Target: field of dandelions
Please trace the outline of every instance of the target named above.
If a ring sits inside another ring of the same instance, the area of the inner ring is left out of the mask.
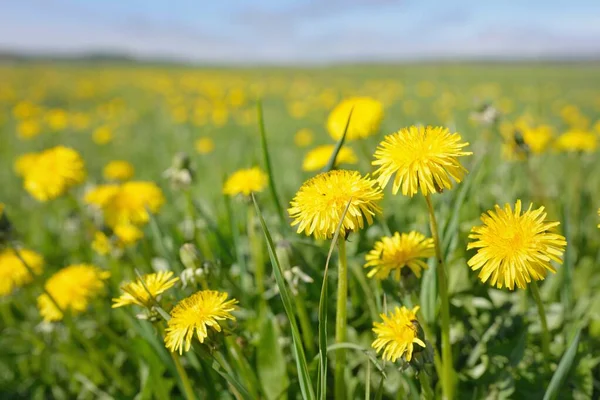
[[[178,67],[66,64],[14,64],[0,67],[0,398],[59,399],[587,399],[600,397],[600,156],[600,68],[595,65],[422,65],[296,69],[197,69]]]

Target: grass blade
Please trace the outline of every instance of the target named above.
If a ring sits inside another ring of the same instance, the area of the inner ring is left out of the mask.
[[[301,337],[295,315],[290,293],[277,256],[275,246],[255,197],[252,194],[252,198],[266,241],[268,250],[276,280],[287,317],[290,322],[294,353],[298,370],[298,376],[303,399],[311,400],[315,399],[314,391],[311,378],[309,372]]]
[[[581,329],[578,329],[569,347],[562,357],[557,369],[552,377],[549,385],[544,395],[543,400],[551,400],[557,397],[562,384],[567,377],[573,365],[576,355],[581,333]]]
[[[338,154],[342,147],[345,141],[346,136],[350,123],[353,112],[353,107],[349,113],[345,128],[342,136],[338,141],[334,150],[323,172],[327,172],[332,170],[334,168],[336,159]]]
[[[269,153],[267,143],[262,106],[262,102],[258,99],[257,106],[257,110],[259,127],[261,139],[261,146],[263,155],[264,165],[268,175],[269,181],[269,186],[272,198],[277,210],[282,226],[287,226],[282,206],[280,202],[276,187]]]
[[[330,260],[338,240],[340,231],[347,212],[351,204],[352,198],[350,198],[343,212],[333,237],[331,243],[326,261],[320,298],[319,305],[319,323],[318,327],[319,331],[319,352],[320,362],[319,371],[320,375],[319,377],[318,398],[323,400],[326,399],[327,385],[327,314],[328,292],[327,279]]]

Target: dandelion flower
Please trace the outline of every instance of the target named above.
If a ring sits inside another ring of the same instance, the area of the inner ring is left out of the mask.
[[[184,299],[177,304],[170,313],[171,318],[168,322],[168,326],[165,332],[165,345],[170,351],[182,354],[183,350],[189,351],[194,332],[202,344],[208,335],[207,327],[211,327],[220,333],[221,329],[219,322],[227,319],[236,320],[230,312],[235,310],[235,304],[238,304],[236,299],[227,300],[228,294],[221,292],[208,290],[204,290],[196,293],[189,297]]]
[[[306,147],[310,145],[313,141],[313,133],[310,129],[304,128],[299,130],[298,130],[294,137],[294,142],[297,147]]]
[[[401,189],[403,195],[413,197],[419,190],[425,195],[437,192],[445,188],[449,190],[452,186],[452,177],[456,182],[460,182],[467,171],[458,161],[458,157],[473,154],[462,150],[469,143],[462,143],[459,133],[451,133],[447,128],[439,127],[410,126],[385,137],[376,150],[373,165],[379,166],[375,172],[378,176],[377,180],[382,187],[386,186],[395,173],[392,190],[395,195]]]
[[[71,188],[83,182],[86,177],[84,162],[80,155],[74,150],[70,148],[62,146],[59,146],[40,152],[30,165],[24,169],[24,188],[35,198],[39,201],[43,202],[54,199],[64,194]]]
[[[19,139],[30,139],[38,136],[41,131],[40,125],[37,121],[33,120],[27,120],[19,123],[17,128],[18,134]]]
[[[314,176],[303,184],[290,204],[289,215],[293,219],[292,226],[298,225],[297,232],[313,235],[318,239],[332,238],[335,231],[349,200],[350,204],[341,228],[341,234],[363,228],[366,220],[368,225],[372,224],[374,215],[381,212],[378,202],[383,196],[381,189],[374,180],[367,177],[362,177],[358,171],[335,170]]]
[[[550,262],[554,261],[560,263],[567,242],[564,237],[554,232],[559,223],[545,221],[546,215],[543,207],[532,211],[532,204],[527,211],[521,213],[521,201],[517,200],[514,210],[507,203],[503,209],[496,205],[494,210],[489,211],[481,217],[483,225],[472,228],[469,238],[475,240],[468,244],[467,249],[478,249],[477,254],[468,261],[468,265],[475,271],[480,270],[479,278],[484,283],[491,278],[490,284],[499,288],[506,287],[513,291],[516,282],[517,287],[523,288],[532,280],[544,280],[547,271],[556,272]]]
[[[331,137],[337,141],[342,137],[348,121],[351,110],[352,114],[346,135],[346,140],[352,140],[365,138],[376,134],[379,130],[384,114],[382,103],[370,97],[352,97],[342,101],[333,109],[328,118],[327,123],[327,128]]]
[[[239,170],[233,173],[226,181],[223,188],[223,193],[232,196],[241,194],[245,196],[249,196],[253,193],[257,193],[264,190],[268,183],[268,177],[261,169],[257,167]]]
[[[134,174],[134,168],[129,162],[121,160],[110,161],[104,168],[103,171],[103,175],[106,180],[113,181],[124,181],[128,180],[132,178]]]
[[[116,194],[119,190],[119,185],[115,184],[106,184],[104,185],[99,185],[87,191],[84,197],[84,202],[89,205],[99,208],[105,207],[111,200]]]
[[[424,348],[426,347],[425,343],[418,337],[418,322],[416,316],[419,307],[417,306],[410,310],[403,306],[401,307],[395,307],[394,311],[388,315],[382,313],[380,316],[384,322],[375,322],[373,330],[377,335],[377,339],[371,344],[378,354],[383,349],[382,359],[394,362],[399,358],[403,356],[407,362],[411,361],[415,343]]]
[[[569,152],[575,152],[577,151],[590,153],[595,151],[597,147],[597,138],[595,134],[591,132],[580,130],[571,130],[558,137],[554,144],[554,147],[559,150]]]
[[[304,171],[314,171],[322,169],[326,166],[335,149],[335,145],[323,145],[316,148],[307,153],[304,159],[302,167]],[[335,166],[342,164],[356,164],[359,160],[352,149],[347,147],[342,147],[337,155]]]
[[[211,138],[207,137],[203,137],[198,139],[195,143],[195,147],[196,151],[200,154],[208,154],[214,151],[215,147],[214,141]]]
[[[111,249],[111,245],[110,240],[106,235],[106,234],[100,231],[96,231],[94,234],[94,238],[91,244],[92,249],[99,255],[105,255],[109,253]]]
[[[23,177],[35,163],[38,157],[38,153],[24,153],[17,158],[13,164],[13,168],[18,177]]]
[[[21,287],[31,282],[33,278],[23,263],[12,249],[0,250],[0,296],[5,296],[11,294],[14,289]],[[34,273],[39,275],[42,271],[44,262],[42,257],[31,250],[23,249],[19,251],[20,255]],[[0,209],[0,217],[2,213]]]
[[[172,278],[174,272],[170,271],[159,271],[161,272],[144,275],[141,279],[139,277],[136,281],[125,284],[121,288],[124,293],[118,298],[114,298],[112,308],[116,308],[134,304],[139,306],[148,307],[152,306],[152,300],[173,286],[179,279],[178,277]]]
[[[102,207],[106,223],[113,228],[121,224],[126,224],[141,225],[147,223],[149,219],[148,211],[153,214],[158,212],[164,203],[165,199],[161,190],[154,182],[134,181],[130,181],[120,185],[114,195],[110,197]]]
[[[113,140],[113,133],[110,127],[104,126],[102,126],[95,129],[92,136],[93,141],[98,145],[105,145],[109,143]]]
[[[46,290],[56,302],[60,308],[59,310],[46,293],[43,294],[38,297],[38,307],[42,316],[45,321],[49,322],[62,320],[63,316],[61,310],[65,311],[69,310],[73,314],[77,314],[85,311],[90,301],[100,294],[104,287],[104,280],[108,279],[110,273],[92,265],[86,264],[75,264],[62,269],[49,278],[45,285]]]
[[[428,265],[423,259],[431,257],[435,254],[434,243],[432,238],[426,238],[422,233],[414,232],[400,234],[397,232],[391,237],[384,237],[375,243],[374,247],[366,256],[366,261],[365,268],[373,267],[366,276],[381,279],[386,279],[392,271],[394,274],[394,278],[399,281],[402,273],[402,268],[407,267],[414,273],[416,277],[421,277],[421,269],[427,269]]]
[[[114,228],[114,232],[119,241],[119,245],[123,247],[127,247],[133,245],[142,238],[143,238],[144,234],[139,228],[134,225],[127,223],[119,224]]]

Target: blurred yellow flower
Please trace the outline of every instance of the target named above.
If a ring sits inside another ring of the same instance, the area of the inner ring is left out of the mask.
[[[59,109],[55,109],[49,111],[46,115],[46,120],[48,125],[52,130],[56,131],[60,131],[65,129],[68,125],[68,117],[66,111]]]
[[[99,255],[106,255],[110,252],[111,248],[111,243],[109,238],[104,233],[100,231],[96,231],[94,234],[94,238],[91,244],[92,249]]]
[[[294,137],[294,142],[297,147],[306,147],[310,145],[313,141],[313,137],[314,137],[313,133],[310,129],[306,128],[305,128],[298,130]]]
[[[215,147],[214,141],[211,138],[207,137],[202,137],[198,139],[197,139],[195,143],[195,147],[196,151],[200,154],[208,154],[214,151]]]
[[[374,172],[381,187],[385,187],[394,174],[392,190],[394,195],[401,189],[403,195],[412,197],[420,190],[425,196],[452,187],[451,177],[457,182],[461,181],[467,171],[458,161],[458,157],[470,155],[473,153],[461,150],[469,144],[464,143],[458,133],[451,133],[447,128],[439,127],[410,126],[385,137],[378,147],[374,155],[375,160],[371,163],[379,168]]]
[[[84,197],[84,201],[86,204],[95,206],[99,208],[105,207],[108,202],[114,197],[119,190],[119,184],[104,184],[102,185],[98,185],[87,191]]]
[[[136,243],[142,238],[143,238],[144,234],[138,227],[129,223],[122,223],[114,227],[114,232],[118,240],[118,244],[123,247],[127,247],[132,245]]]
[[[86,172],[84,162],[80,155],[74,150],[70,148],[62,146],[58,146],[39,153],[30,165],[24,168],[24,188],[37,200],[43,202],[54,199],[64,194],[71,188],[83,182],[86,177]]]
[[[323,145],[313,149],[307,153],[304,159],[302,167],[303,171],[314,171],[322,169],[326,166],[334,151],[336,146],[334,145]],[[336,167],[342,164],[356,164],[359,160],[352,149],[348,147],[342,147],[337,156],[335,165]]]
[[[401,234],[397,232],[391,237],[383,237],[375,243],[374,247],[365,257],[366,261],[365,268],[372,268],[367,275],[369,277],[374,277],[378,279],[385,279],[393,272],[393,277],[399,281],[403,273],[402,268],[407,267],[413,272],[416,277],[420,278],[422,269],[428,269],[427,261],[421,260],[431,257],[435,255],[434,243],[432,238],[426,238],[423,234],[412,231],[413,232]]]
[[[258,193],[264,190],[268,183],[268,176],[258,167],[254,167],[252,168],[239,170],[233,173],[226,181],[223,188],[223,193],[232,196],[240,194],[246,196],[250,196],[251,193]]]
[[[16,254],[12,249],[4,249],[0,251],[0,296],[5,296],[11,294],[14,289],[21,287],[31,282],[33,278],[30,273]],[[32,272],[39,275],[42,271],[44,262],[42,257],[31,250],[23,249],[18,252]],[[2,213],[0,210],[0,217]]]
[[[103,171],[103,175],[106,180],[113,181],[124,181],[128,180],[132,178],[134,174],[134,168],[129,162],[121,160],[115,160],[110,162],[104,167]]]
[[[553,136],[552,127],[548,125],[540,125],[533,128],[528,128],[523,131],[523,139],[528,146],[532,153],[539,154],[545,151],[552,140]]]
[[[237,300],[233,299],[227,300],[228,294],[221,292],[208,290],[204,290],[196,293],[189,297],[182,300],[175,306],[171,312],[171,318],[167,324],[165,340],[166,347],[172,352],[178,352],[182,354],[184,349],[189,351],[194,333],[202,344],[208,335],[207,327],[212,327],[215,331],[220,332],[221,328],[219,322],[228,319],[235,320],[235,317],[230,313],[236,309]]]
[[[388,361],[395,362],[399,358],[404,356],[407,363],[411,361],[415,343],[424,348],[427,346],[418,336],[418,323],[416,314],[419,309],[419,305],[410,310],[403,306],[401,307],[395,307],[393,312],[388,315],[384,314],[379,315],[383,321],[382,323],[374,322],[373,332],[377,334],[376,340],[371,344],[378,354],[383,348],[383,359]]]
[[[22,139],[30,139],[34,137],[38,136],[41,130],[40,125],[37,121],[33,120],[27,120],[19,123],[18,128],[17,126],[18,137]]]
[[[95,129],[92,136],[93,141],[98,145],[103,145],[107,144],[112,141],[113,137],[113,133],[111,128],[107,126],[102,126]]]
[[[174,272],[170,271],[160,271],[160,272],[145,275],[133,282],[129,282],[120,288],[124,292],[120,297],[112,299],[113,303],[112,308],[116,308],[134,304],[140,306],[147,307],[151,307],[156,298],[174,285],[179,279],[178,277],[172,278]]]
[[[318,239],[331,238],[335,232],[346,206],[350,202],[349,209],[345,216],[341,229],[342,236],[351,231],[362,229],[365,225],[364,220],[366,219],[368,225],[372,224],[374,215],[381,212],[378,202],[382,199],[383,195],[381,189],[374,180],[367,177],[362,177],[358,171],[334,170],[314,176],[302,185],[292,201],[288,210],[290,217],[295,220],[290,225],[294,226],[298,225],[297,233],[303,232],[307,235],[313,235]]]
[[[597,147],[597,136],[591,132],[579,130],[571,130],[558,137],[554,144],[554,147],[559,150],[569,152],[574,152],[578,151],[591,153],[595,151]]]
[[[102,207],[107,225],[114,228],[122,224],[127,224],[142,225],[149,221],[149,213],[157,213],[164,203],[165,199],[161,190],[154,182],[134,181],[130,181],[120,185],[114,195],[109,198]]]
[[[45,321],[49,322],[62,320],[63,316],[62,310],[76,314],[83,312],[87,307],[89,302],[95,298],[104,289],[104,280],[109,279],[110,273],[92,265],[86,264],[77,264],[66,267],[52,275],[45,284],[46,291],[53,297],[51,298],[45,293],[38,297],[38,306],[40,313]],[[52,299],[58,304],[58,309]]]
[[[362,139],[377,134],[384,116],[384,112],[382,103],[370,97],[350,97],[339,103],[331,112],[327,121],[327,128],[331,137],[338,141],[342,136],[346,127],[351,110],[352,112],[350,123],[347,130],[346,139],[351,140]]]
[[[38,153],[24,153],[17,158],[14,163],[13,167],[16,173],[19,177],[23,177],[26,173],[35,163],[38,157]]]
[[[491,277],[490,284],[500,289],[506,287],[513,291],[516,282],[517,287],[524,289],[531,280],[544,280],[547,271],[556,272],[549,261],[562,262],[561,258],[566,244],[565,237],[554,232],[560,222],[545,222],[546,214],[543,207],[532,211],[532,204],[527,211],[521,214],[521,201],[517,200],[514,210],[507,203],[502,210],[497,204],[495,210],[491,210],[481,216],[483,225],[472,228],[469,238],[475,240],[468,244],[467,250],[478,249],[477,254],[468,261],[468,265],[475,271],[480,270],[479,277],[484,284]]]

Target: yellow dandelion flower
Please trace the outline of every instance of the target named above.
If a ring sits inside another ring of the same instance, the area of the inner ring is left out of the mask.
[[[472,228],[469,238],[475,240],[468,244],[467,249],[478,249],[477,254],[468,261],[468,265],[475,271],[480,270],[479,278],[484,283],[491,278],[490,284],[499,288],[506,287],[513,291],[516,282],[517,287],[523,288],[532,280],[544,280],[547,271],[556,272],[550,262],[562,263],[561,257],[567,242],[564,237],[554,232],[559,222],[545,222],[546,214],[543,207],[532,211],[532,204],[527,211],[521,213],[521,201],[517,200],[514,212],[508,204],[502,209],[496,204],[495,209],[483,214],[481,218],[483,225]]]
[[[134,174],[134,168],[129,162],[121,160],[115,160],[110,162],[104,167],[103,171],[103,175],[106,180],[113,181],[124,181],[128,180],[132,178]]]
[[[306,147],[310,145],[313,141],[313,137],[314,137],[313,133],[310,129],[304,128],[299,130],[298,130],[294,137],[294,142],[297,147]]]
[[[381,212],[378,202],[383,196],[381,189],[376,182],[368,177],[362,177],[358,171],[335,170],[314,176],[303,184],[290,204],[289,215],[293,219],[292,226],[298,225],[297,232],[313,235],[318,239],[331,238],[335,232],[336,228],[349,201],[350,205],[343,222],[340,234],[364,228],[366,218],[368,225],[372,224],[374,215]]]
[[[112,308],[116,308],[128,305],[136,305],[146,307],[152,306],[153,298],[155,299],[161,294],[173,286],[179,279],[178,277],[172,278],[174,272],[170,271],[159,271],[161,272],[144,275],[141,279],[139,277],[135,282],[130,282],[122,286],[121,289],[124,293],[118,298],[112,298],[113,303]]]
[[[86,264],[76,264],[64,268],[53,275],[49,278],[45,285],[47,291],[57,303],[60,308],[59,310],[52,300],[44,293],[38,297],[38,307],[42,316],[45,321],[49,322],[62,320],[63,316],[61,310],[65,311],[69,311],[73,314],[77,314],[83,312],[87,307],[89,302],[95,297],[100,294],[104,287],[104,280],[108,279],[110,273],[92,265]]]
[[[200,154],[209,154],[213,152],[215,148],[215,146],[214,142],[211,138],[207,137],[203,137],[198,139],[197,139],[195,143],[195,147],[196,151]]]
[[[59,146],[40,152],[30,165],[26,168],[24,176],[24,188],[37,200],[43,202],[54,199],[64,194],[71,188],[83,182],[86,177],[86,172],[84,162],[80,155],[74,150],[70,148],[62,146]]]
[[[345,130],[351,109],[352,113],[346,136],[346,140],[352,140],[365,138],[377,134],[384,116],[384,112],[382,103],[370,97],[352,97],[344,100],[337,105],[331,112],[327,121],[327,128],[331,137],[337,141],[341,138]]]
[[[38,136],[41,130],[40,124],[34,120],[27,120],[19,123],[17,128],[18,134],[19,139],[30,139]]]
[[[105,255],[109,253],[111,249],[111,243],[109,238],[104,233],[100,231],[96,231],[93,240],[91,244],[92,249],[99,255]]]
[[[401,187],[403,195],[413,197],[419,190],[425,195],[453,187],[451,177],[458,183],[468,171],[459,162],[458,157],[473,154],[462,150],[469,143],[462,143],[459,133],[451,133],[447,128],[439,127],[410,126],[385,137],[378,147],[374,155],[375,159],[371,165],[379,166],[374,174],[378,176],[377,180],[383,188],[395,174],[392,190],[395,195]]]
[[[30,273],[12,249],[0,250],[0,296],[5,296],[11,294],[15,289],[23,286],[31,282],[33,278]],[[39,275],[42,271],[44,262],[42,257],[31,250],[23,249],[18,251],[20,255],[34,273]]]
[[[147,223],[149,220],[148,210],[152,213],[157,213],[164,203],[165,199],[161,190],[154,182],[135,181],[131,181],[121,184],[115,194],[109,198],[107,202],[102,207],[106,223],[111,227],[115,227],[121,224],[130,224],[139,225]]]
[[[127,247],[133,245],[142,238],[143,238],[144,234],[139,228],[131,224],[126,223],[120,224],[114,227],[114,232],[118,240],[118,244],[123,247]]]
[[[223,193],[232,196],[240,194],[246,196],[250,196],[251,193],[257,193],[264,190],[268,183],[268,177],[261,169],[257,167],[239,170],[233,173],[226,181],[223,188]]]
[[[418,336],[418,322],[416,316],[419,306],[415,307],[411,310],[403,306],[401,307],[395,307],[393,312],[388,315],[382,313],[380,316],[384,322],[374,322],[373,332],[377,334],[377,339],[371,344],[378,354],[383,349],[382,359],[394,362],[399,358],[403,356],[407,362],[411,361],[415,343],[424,348],[427,346]]]
[[[109,143],[113,140],[113,133],[111,128],[107,126],[102,126],[95,129],[92,136],[92,140],[98,145],[105,145]]]
[[[580,130],[571,130],[558,137],[553,146],[558,150],[569,152],[574,152],[578,151],[591,153],[595,151],[597,147],[597,138],[595,134],[591,132]]]
[[[376,242],[373,249],[366,256],[366,261],[365,268],[372,268],[367,275],[369,277],[374,277],[378,279],[386,279],[392,271],[394,273],[394,278],[399,281],[402,274],[402,268],[407,267],[414,273],[416,277],[420,277],[422,268],[427,270],[428,266],[424,259],[434,256],[435,252],[434,243],[432,238],[426,238],[422,233],[414,232],[400,234],[397,232],[391,237],[382,237],[381,240]]]
[[[539,125],[539,126],[532,128],[525,129],[523,133],[523,138],[525,142],[528,146],[532,153],[537,154],[543,153],[548,147],[553,138],[553,134],[552,127],[548,125]]]
[[[36,161],[38,157],[38,153],[24,153],[17,158],[14,163],[13,168],[18,177],[22,177],[26,174],[28,170],[32,168]]]
[[[236,309],[237,300],[233,299],[227,300],[228,294],[221,292],[208,290],[204,290],[196,293],[189,297],[184,299],[177,304],[170,313],[171,318],[168,322],[168,326],[165,331],[165,345],[170,351],[182,354],[184,349],[188,352],[195,332],[201,344],[208,335],[207,327],[211,327],[220,333],[221,327],[218,322],[228,319],[235,320],[235,317],[230,313]]]
[[[304,171],[314,171],[322,169],[326,166],[335,149],[336,145],[323,145],[316,148],[307,153],[304,159],[302,167]],[[336,166],[343,164],[355,164],[358,162],[358,158],[352,149],[348,147],[342,147],[339,152],[336,158]]]
[[[104,185],[99,185],[87,191],[84,197],[84,202],[89,205],[95,206],[99,208],[106,206],[116,194],[119,190],[119,185],[115,184],[106,184]]]

